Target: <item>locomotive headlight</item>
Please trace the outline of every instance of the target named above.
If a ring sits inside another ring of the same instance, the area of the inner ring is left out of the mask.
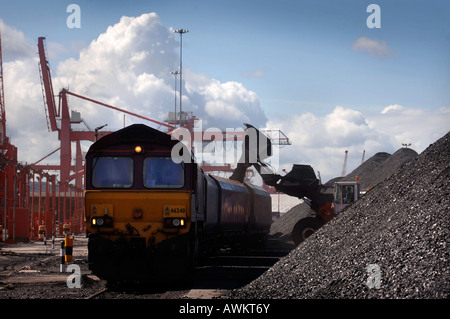
[[[142,147],[138,145],[139,146],[135,146],[134,151],[139,154],[140,153],[141,153],[143,149],[142,148]]]
[[[170,228],[184,228],[185,226],[185,219],[183,218],[166,218],[165,217],[164,222],[165,227]]]
[[[102,217],[98,216],[96,217],[92,217],[91,220],[91,226],[94,227],[113,227],[113,221],[112,217],[108,216],[104,216]]]

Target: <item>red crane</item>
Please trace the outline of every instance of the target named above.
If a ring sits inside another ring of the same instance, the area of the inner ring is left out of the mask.
[[[53,90],[51,74],[49,63],[46,57],[44,42],[45,37],[39,37],[38,42],[39,62],[42,88],[44,101],[47,117],[47,122],[49,131],[57,131],[60,142],[60,165],[47,166],[35,165],[32,167],[40,167],[46,169],[55,169],[60,171],[60,181],[64,183],[76,178],[76,186],[82,188],[82,183],[81,178],[84,172],[82,162],[82,158],[80,141],[85,140],[94,142],[98,133],[97,131],[78,131],[72,130],[71,123],[81,123],[81,118],[77,119],[71,118],[68,105],[67,95],[71,95],[112,109],[117,110],[142,119],[173,129],[174,126],[154,120],[129,111],[123,110],[118,108],[74,93],[64,88],[59,92],[59,103],[57,108],[55,101]],[[76,142],[76,156],[75,167],[71,163],[71,141]],[[103,132],[103,134],[107,134],[111,132]]]
[[[67,94],[113,109],[162,125],[173,128],[173,126],[150,119],[88,98],[71,92],[63,88],[59,93],[58,105],[55,100],[49,63],[46,57],[45,47],[44,43],[45,37],[38,37],[39,65],[41,82],[48,127],[49,131],[58,132],[58,138],[60,142],[60,147],[30,166],[34,170],[40,172],[44,170],[54,170],[59,171],[59,202],[63,202],[62,206],[59,211],[59,222],[70,223],[73,231],[76,232],[80,231],[83,226],[82,220],[83,212],[82,196],[84,168],[81,147],[81,141],[86,140],[94,142],[97,138],[99,128],[93,131],[77,131],[72,129],[72,123],[81,123],[82,119],[76,112],[72,112],[72,117],[69,111]],[[37,163],[59,150],[60,152],[60,161],[59,165],[41,165]],[[75,165],[72,165],[72,142],[76,142],[76,152]],[[47,233],[51,233],[53,229],[49,221],[45,221]],[[69,183],[75,178],[75,187]],[[73,190],[75,194],[75,200],[73,203],[72,198]],[[69,202],[66,201],[66,196],[69,196]],[[102,134],[106,134],[111,133],[103,131]]]
[[[6,232],[8,232],[8,240],[14,243],[17,237],[28,237],[28,217],[29,213],[28,200],[28,189],[26,186],[26,177],[28,173],[28,168],[19,164],[17,158],[17,147],[12,144],[6,134],[6,118],[4,88],[4,81],[2,53],[1,32],[0,35],[0,240],[7,239]]]
[[[6,125],[5,108],[4,95],[3,76],[2,57],[1,36],[1,32],[0,34],[0,144],[3,144],[5,140],[6,136]]]

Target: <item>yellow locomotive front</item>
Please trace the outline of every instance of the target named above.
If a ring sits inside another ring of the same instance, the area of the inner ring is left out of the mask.
[[[190,258],[192,241],[190,235],[192,219],[191,208],[193,193],[192,180],[194,164],[174,161],[171,152],[175,142],[166,134],[148,130],[146,126],[135,125],[104,137],[92,145],[86,156],[86,181],[85,206],[86,228],[89,236],[88,247],[88,258],[91,271],[101,278],[112,281],[136,280],[138,281],[174,278],[187,268]]]

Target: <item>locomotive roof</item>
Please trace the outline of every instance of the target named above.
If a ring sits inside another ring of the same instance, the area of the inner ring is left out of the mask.
[[[163,145],[169,146],[173,146],[177,144],[179,140],[174,139],[169,135],[156,129],[155,129],[143,124],[133,124],[124,128],[106,135],[101,138],[96,142],[91,145],[89,151],[94,151],[103,149],[103,148],[120,144],[135,143],[143,143]]]

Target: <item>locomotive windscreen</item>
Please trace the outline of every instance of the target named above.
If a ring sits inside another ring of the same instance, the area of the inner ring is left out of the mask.
[[[96,188],[120,188],[124,189],[133,187],[134,183],[134,176],[135,164],[133,158],[129,157],[112,157],[105,156],[103,157],[94,157],[92,164],[92,185]],[[144,187],[149,189],[158,188],[181,188],[185,185],[184,170],[184,163],[176,163],[172,161],[171,157],[148,157],[143,160],[143,167],[142,176]]]
[[[183,163],[174,163],[170,157],[149,157],[144,160],[144,167],[143,171],[144,177],[144,187],[149,188],[180,188],[184,186],[184,170]]]
[[[93,159],[92,180],[92,185],[97,188],[130,188],[133,184],[133,159],[130,157],[97,157]]]

